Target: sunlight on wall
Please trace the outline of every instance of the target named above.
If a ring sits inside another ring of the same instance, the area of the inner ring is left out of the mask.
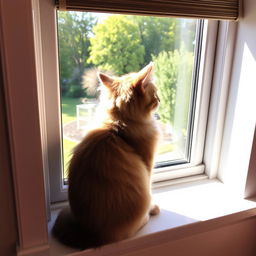
[[[255,112],[256,106],[256,59],[246,43],[244,43],[242,55],[241,54],[240,67],[235,68],[241,73],[235,73],[231,85],[231,94],[230,92],[231,103],[228,111],[232,113],[232,118],[228,120],[225,131],[231,139],[231,141],[227,148],[228,152],[222,152],[224,160],[223,158],[224,164],[220,167],[224,172],[219,174],[222,181],[229,185],[233,192],[241,196],[243,195],[249,163],[252,139],[253,138],[256,120]]]

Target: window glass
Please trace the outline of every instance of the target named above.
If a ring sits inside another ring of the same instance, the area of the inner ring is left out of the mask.
[[[76,12],[64,12],[58,11],[58,33],[61,99],[63,143],[63,177],[66,178],[66,171],[73,147],[81,140],[88,130],[88,125],[92,119],[98,103],[98,82],[95,70],[96,68],[110,74],[121,75],[131,72],[137,72],[151,61],[154,61],[154,73],[160,99],[160,105],[155,115],[162,134],[156,158],[155,167],[180,163],[189,161],[193,126],[193,115],[196,92],[196,72],[198,65],[196,60],[198,53],[198,33],[200,21],[193,19],[187,19],[141,16],[96,13]]]

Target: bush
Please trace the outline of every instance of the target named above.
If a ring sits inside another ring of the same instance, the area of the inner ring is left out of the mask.
[[[192,75],[193,59],[193,53],[182,50],[176,50],[174,51],[164,51],[160,53],[157,57],[153,56],[155,75],[157,80],[156,84],[159,90],[158,91],[160,100],[160,104],[159,108],[158,113],[162,122],[169,124],[176,130],[182,131],[187,130],[187,124],[190,101]]]
[[[80,86],[76,85],[71,85],[66,88],[65,96],[71,98],[81,98],[86,96],[85,90]]]

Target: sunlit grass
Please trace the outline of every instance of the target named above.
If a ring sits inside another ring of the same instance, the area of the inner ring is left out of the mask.
[[[169,144],[160,144],[159,148],[157,152],[159,153],[157,154],[162,154],[173,151],[174,145],[171,143],[167,143]]]
[[[76,105],[81,104],[81,99],[77,98],[72,98],[62,97],[62,101],[61,99],[62,105],[62,123],[65,124],[69,122],[77,120],[76,119]]]
[[[64,178],[67,178],[67,170],[69,162],[72,156],[72,151],[75,145],[76,147],[77,143],[73,141],[71,141],[67,139],[63,139],[63,162],[64,174]]]
[[[76,105],[81,104],[81,99],[77,98],[72,98],[62,97],[62,101],[61,99],[62,105],[62,123],[65,124],[76,120]],[[63,139],[63,164],[64,174],[64,178],[67,178],[67,171],[68,165],[72,155],[72,150],[73,148],[77,143],[73,141],[67,139]]]

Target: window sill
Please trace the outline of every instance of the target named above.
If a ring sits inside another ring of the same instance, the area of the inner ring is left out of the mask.
[[[210,229],[225,225],[256,215],[256,202],[235,197],[233,193],[226,188],[222,183],[217,180],[201,180],[188,183],[175,185],[167,187],[159,188],[153,190],[153,201],[160,206],[161,210],[160,215],[152,217],[147,225],[137,233],[135,237],[118,243],[105,246],[98,250],[89,249],[82,252],[78,252],[71,248],[66,247],[62,245],[49,235],[50,241],[50,255],[82,255],[86,256],[103,255],[120,255],[125,253],[139,250],[166,242],[171,240],[178,239],[200,232],[204,232]],[[54,206],[52,210],[52,219],[48,226],[50,231],[60,208],[63,205]]]

